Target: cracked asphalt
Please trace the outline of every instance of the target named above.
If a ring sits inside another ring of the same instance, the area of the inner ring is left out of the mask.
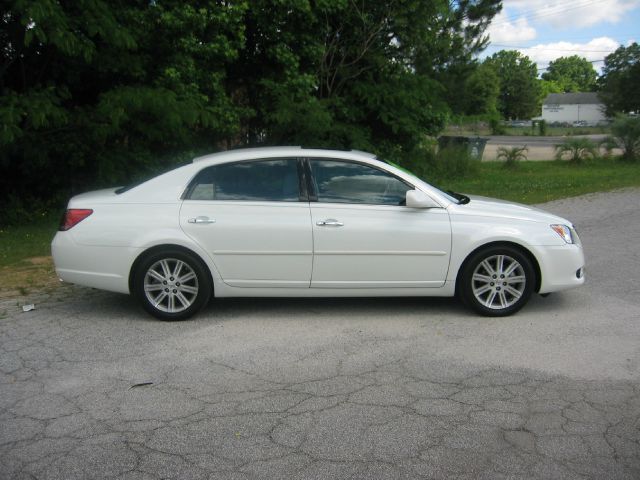
[[[165,324],[147,317],[129,297],[76,287],[0,302],[0,479],[73,479],[102,478],[151,479],[503,479],[640,479],[640,188],[551,202],[543,207],[575,221],[587,252],[587,284],[581,289],[535,298],[516,316],[497,319],[478,318],[450,299],[240,299],[216,301],[193,321]],[[34,311],[23,313],[17,302],[37,303]]]

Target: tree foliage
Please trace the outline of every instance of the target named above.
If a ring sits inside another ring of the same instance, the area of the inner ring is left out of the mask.
[[[234,3],[221,7],[217,1],[201,1],[197,7],[177,1],[141,2],[82,0],[67,2],[48,0],[14,1],[1,17],[3,46],[0,79],[0,116],[3,126],[0,135],[0,183],[3,201],[49,199],[63,192],[85,189],[95,185],[126,181],[167,165],[188,146],[195,149],[215,142],[236,131],[240,110],[230,99],[224,82],[226,66],[236,58],[243,44],[242,25],[246,4]]]
[[[500,93],[500,80],[495,70],[487,64],[480,64],[465,80],[464,87],[464,95],[460,95],[463,99],[464,113],[468,115],[493,115],[498,113],[498,100]]]
[[[601,97],[605,103],[608,115],[612,116],[618,112],[640,112],[640,46],[637,42],[626,47],[622,46],[606,57],[600,80]]]
[[[623,151],[622,159],[628,161],[636,161],[640,160],[640,117],[631,117],[620,114],[616,116],[611,126],[612,132],[618,144]]]
[[[498,98],[498,109],[503,118],[520,119],[530,118],[538,114],[539,100],[541,93],[539,82],[537,78],[537,69],[536,64],[516,50],[502,50],[485,59],[484,64],[494,70],[500,82],[500,92]]]
[[[553,93],[564,93],[563,87],[558,83],[554,81],[550,80],[545,80],[544,78],[539,81],[540,92],[540,96],[541,100],[544,100],[548,94]]]
[[[386,2],[346,0],[193,0],[188,2],[176,0],[10,0],[3,3],[0,21],[1,56],[0,77],[0,201],[49,199],[95,186],[126,182],[203,152],[254,144],[294,144],[367,149],[379,152],[410,153],[426,135],[440,132],[450,111],[445,99],[454,95],[453,85],[468,84],[470,91],[483,91],[480,79],[467,80],[466,73],[477,68],[472,58],[486,45],[485,28],[501,7],[500,0],[423,1],[401,0]]]
[[[596,86],[597,74],[592,63],[577,55],[565,57],[561,57],[550,62],[545,73],[542,74],[542,79],[548,81],[553,82],[559,86],[562,92],[590,92],[595,91]]]

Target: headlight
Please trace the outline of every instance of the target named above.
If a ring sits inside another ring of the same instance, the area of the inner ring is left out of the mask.
[[[550,226],[565,242],[569,244],[573,244],[574,242],[570,227],[566,225],[555,224]]]

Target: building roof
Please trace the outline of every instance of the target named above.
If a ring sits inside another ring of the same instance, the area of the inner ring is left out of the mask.
[[[577,92],[575,93],[549,93],[542,104],[602,104],[597,92]]]

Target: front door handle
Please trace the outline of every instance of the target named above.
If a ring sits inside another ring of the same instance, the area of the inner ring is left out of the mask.
[[[326,226],[341,227],[345,224],[334,219],[328,219],[316,222],[316,225],[321,226]]]
[[[197,224],[210,224],[215,223],[215,219],[210,219],[209,217],[205,216],[199,216],[197,217],[188,219],[188,223]]]

